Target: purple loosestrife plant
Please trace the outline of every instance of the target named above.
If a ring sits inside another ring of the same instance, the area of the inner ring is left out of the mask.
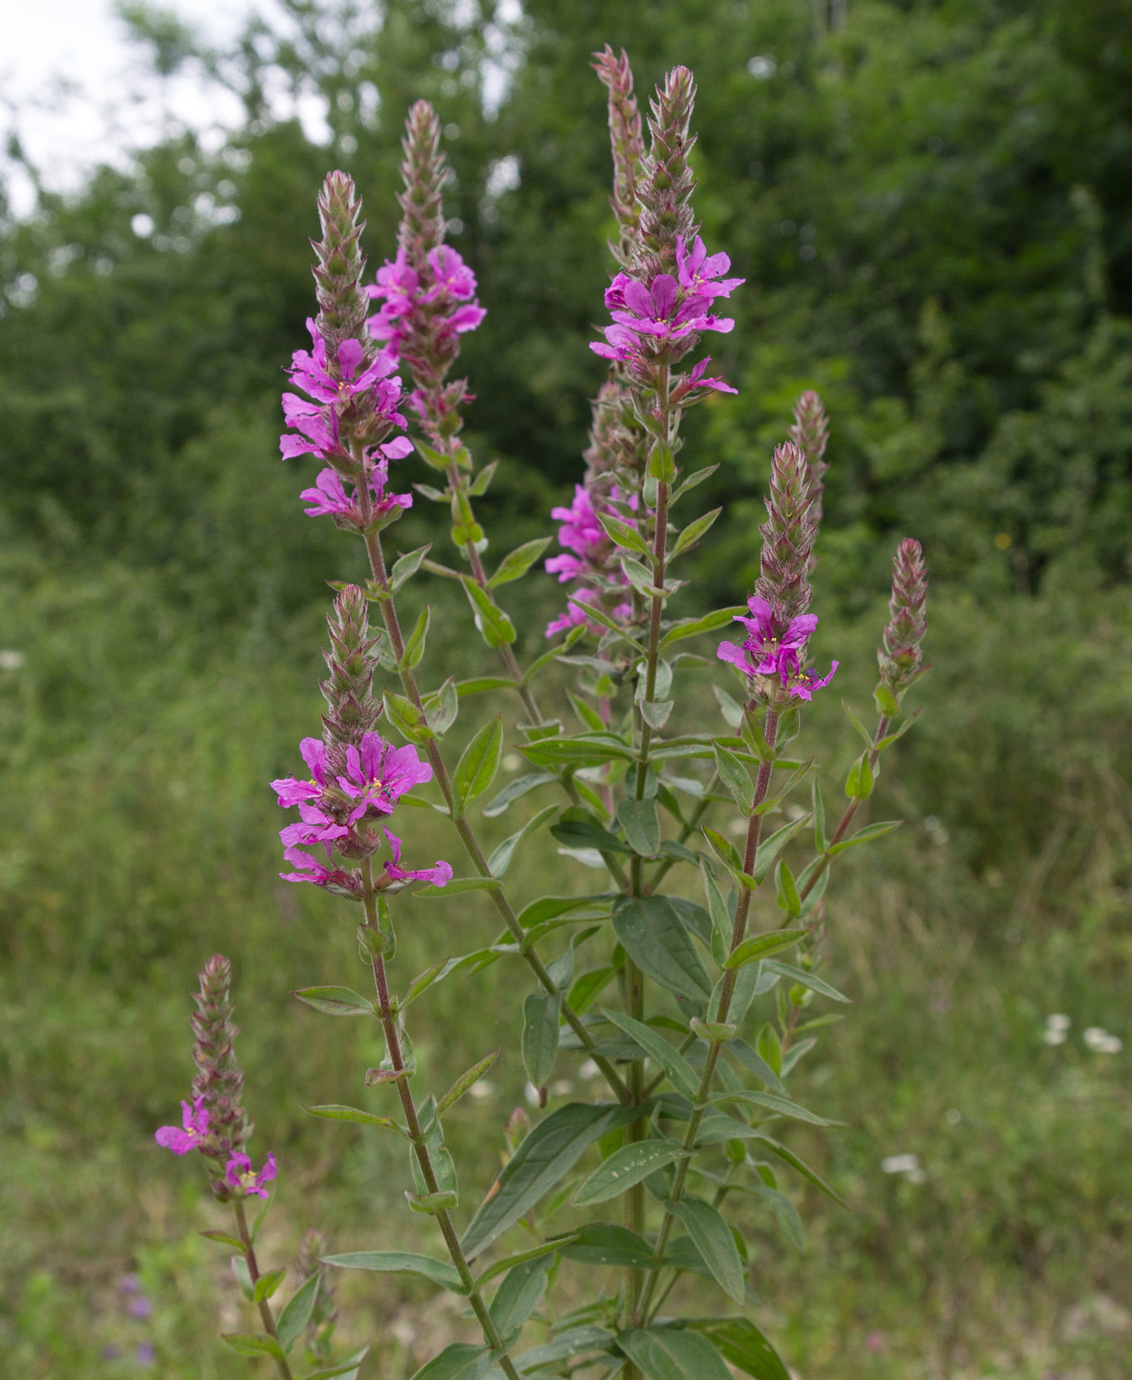
[[[913,720],[903,700],[924,669],[926,571],[916,542],[898,547],[871,733],[848,711],[865,744],[845,783],[847,806],[830,832],[814,761],[793,753],[805,704],[832,679],[811,665],[820,616],[811,610],[829,425],[817,394],[800,396],[788,437],[772,455],[756,582],[746,604],[671,617],[670,604],[720,509],[677,523],[674,515],[715,466],[681,467],[686,408],[735,391],[694,356],[705,334],[733,331],[716,306],[743,285],[723,252],[708,253],[692,211],[693,77],[678,67],[660,85],[643,129],[627,57],[605,49],[594,65],[609,94],[616,230],[608,322],[592,351],[607,361],[574,500],[553,509],[559,549],[544,565],[569,591],[570,606],[547,630],[553,642],[524,667],[500,590],[531,572],[551,538],[525,543],[487,570],[488,538],[473,509],[491,479],[461,439],[469,387],[453,374],[463,336],[482,320],[473,273],[447,242],[436,113],[419,101],[406,121],[399,243],[369,286],[364,281],[359,200],[345,174],[331,173],[320,198],[312,350],[294,355],[284,455],[317,458],[325,468],[301,500],[363,543],[370,573],[364,585],[339,584],[330,615],[322,731],[299,744],[306,772],[272,782],[280,806],[298,813],[280,830],[286,877],[350,899],[372,995],[337,986],[306,986],[294,995],[316,1011],[376,1020],[386,1049],[363,1106],[313,1105],[308,1112],[406,1142],[405,1202],[435,1228],[438,1253],[407,1254],[393,1225],[388,1247],[333,1254],[307,1240],[294,1296],[276,1320],[246,1230],[236,1239],[266,1331],[228,1340],[245,1354],[270,1356],[284,1376],[302,1334],[314,1376],[357,1375],[364,1353],[332,1359],[335,1270],[412,1273],[457,1296],[479,1333],[424,1360],[419,1380],[518,1380],[519,1376],[727,1380],[732,1369],[766,1380],[788,1374],[754,1318],[775,1282],[771,1257],[750,1258],[749,1233],[776,1227],[800,1244],[791,1174],[840,1200],[791,1145],[790,1123],[829,1124],[792,1098],[789,1078],[829,1018],[807,1016],[812,1003],[848,1001],[819,971],[837,930],[824,899],[836,858],[897,828],[897,820],[859,826],[884,755]],[[198,1032],[200,1076],[178,1126],[158,1132],[162,1145],[208,1157],[214,1192],[235,1205],[265,1193],[275,1161],[257,1169],[247,1152],[224,969],[214,974]],[[410,1052],[409,1019],[425,1021],[432,988],[498,961],[513,966],[519,994],[509,1049],[469,1052],[469,1069],[442,1094]],[[499,1057],[524,1071],[541,1109],[487,1127],[504,1160],[493,1183],[462,1182],[444,1132],[452,1110]],[[463,684],[429,678],[429,606],[407,630],[398,603],[405,582],[431,575],[459,582],[497,672]],[[395,967],[395,925],[439,897],[480,891],[502,930],[413,978]],[[416,484],[426,499],[449,506],[458,568],[429,558],[428,547],[388,559],[387,529],[409,501],[389,492],[389,465],[406,460],[410,446],[446,487]],[[405,859],[395,817],[409,802],[429,806],[450,860]],[[571,869],[563,894],[518,895],[509,872],[513,857],[543,841],[549,878]],[[513,744],[532,770],[491,793],[516,708]],[[566,702],[543,714],[534,688],[551,665],[568,684]],[[526,818],[491,851],[482,840],[483,823],[515,810]],[[705,678],[712,677],[723,723],[702,720]],[[499,713],[477,713],[478,694],[504,692]],[[458,715],[473,718],[458,754],[450,750]],[[565,1275],[567,1296],[583,1306],[543,1304]],[[739,811],[741,846],[718,827]],[[572,1092],[594,1076],[602,1086],[591,1100]],[[736,622],[743,638],[718,640]]]

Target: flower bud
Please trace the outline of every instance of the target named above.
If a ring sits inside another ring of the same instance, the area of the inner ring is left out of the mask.
[[[806,391],[795,402],[793,425],[788,429],[788,436],[802,451],[807,461],[814,498],[813,518],[815,529],[819,529],[823,514],[824,477],[830,466],[824,458],[829,436],[829,424],[820,395],[813,391]],[[812,574],[817,564],[817,555],[811,554],[807,571]]]
[[[402,142],[404,160],[401,166],[404,189],[397,197],[403,213],[398,234],[399,244],[405,251],[408,262],[418,273],[425,266],[428,253],[443,242],[447,224],[443,215],[442,188],[447,173],[446,160],[439,148],[440,122],[433,107],[426,100],[418,100],[410,109]]]
[[[772,460],[770,490],[765,500],[768,517],[760,529],[763,540],[760,561],[761,571],[754,593],[769,604],[772,612],[772,635],[781,636],[794,618],[807,612],[813,595],[807,574],[817,530],[814,507],[818,499],[812,487],[806,456],[796,443],[789,441],[777,446]]]
[[[641,119],[633,87],[633,78],[627,55],[623,49],[619,59],[615,57],[612,48],[607,44],[602,52],[593,54],[592,66],[608,92],[608,116],[614,168],[614,187],[610,203],[619,226],[618,243],[610,242],[610,248],[616,260],[626,269],[631,268],[633,247],[639,229],[640,213],[638,190],[644,156]]]
[[[366,263],[360,248],[360,237],[365,225],[358,218],[362,206],[352,179],[342,171],[328,173],[318,199],[318,209],[323,240],[311,242],[318,259],[313,267],[319,311],[316,326],[326,346],[328,366],[331,372],[338,370],[338,349],[344,340],[357,339],[367,346],[370,340],[364,326],[369,312],[368,297],[361,285]]]
[[[926,609],[928,578],[920,544],[911,538],[900,542],[895,555],[888,619],[877,654],[881,677],[877,690],[879,698],[885,690],[898,701],[904,693],[929,667],[923,660],[921,644],[927,630]]]
[[[687,158],[696,138],[688,132],[696,91],[693,75],[685,66],[672,68],[650,104],[650,149],[643,162],[637,193],[640,201],[639,232],[632,245],[632,276],[647,284],[658,274],[677,274],[677,240],[691,246],[699,228],[694,220],[690,200],[696,182]]]
[[[239,1032],[232,1019],[234,1010],[230,994],[232,965],[226,957],[218,955],[211,958],[199,974],[200,988],[194,998],[197,1008],[191,1019],[194,1041],[193,1055],[196,1068],[192,1086],[192,1097],[202,1099],[202,1107],[208,1114],[208,1142],[200,1147],[206,1157],[217,1162],[215,1169],[209,1168],[212,1192],[223,1201],[231,1195],[223,1175],[223,1164],[234,1154],[242,1151],[253,1129],[242,1104],[243,1074],[234,1055],[234,1039]]]
[[[346,773],[346,748],[360,746],[365,733],[375,729],[381,707],[372,690],[377,640],[369,638],[368,601],[359,586],[347,585],[336,596],[332,610],[327,617],[331,649],[323,653],[330,675],[320,686],[327,703],[327,711],[323,716],[328,771],[332,780]]]

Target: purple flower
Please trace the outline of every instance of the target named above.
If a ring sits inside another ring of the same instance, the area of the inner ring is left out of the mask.
[[[590,632],[599,636],[605,631],[605,627],[587,615],[586,606],[601,605],[601,596],[598,590],[584,586],[569,594],[570,603],[565,611],[547,626],[545,636],[549,638],[562,631],[567,631],[584,623]],[[620,622],[627,622],[632,615],[632,604],[625,602],[615,606],[610,612],[610,616]]]
[[[170,1126],[161,1127],[155,1134],[155,1140],[161,1147],[169,1149],[179,1155],[184,1155],[194,1148],[198,1148],[206,1141],[209,1128],[209,1115],[204,1106],[204,1097],[196,1097],[191,1107],[188,1102],[182,1101],[183,1117],[183,1129]]]
[[[354,824],[372,809],[374,813],[386,815],[391,814],[398,798],[415,785],[426,783],[432,779],[433,772],[430,765],[420,761],[413,745],[396,748],[371,731],[363,735],[360,751],[352,745],[347,750],[347,775],[338,777],[338,784],[347,795],[359,802],[348,816],[348,823]]]
[[[329,847],[323,843],[322,848],[326,855],[326,866],[297,846],[285,847],[284,859],[300,870],[279,874],[281,879],[296,883],[304,882],[323,887],[336,894],[358,899],[362,896],[362,885],[358,874],[336,867]]]
[[[139,1319],[145,1319],[151,1316],[153,1309],[151,1301],[144,1296],[140,1295],[131,1301],[129,1308],[131,1315]]]
[[[274,1154],[268,1155],[262,1170],[257,1173],[253,1170],[250,1158],[241,1151],[236,1151],[228,1161],[225,1168],[225,1179],[232,1188],[241,1189],[245,1195],[254,1195],[266,1198],[268,1194],[267,1184],[275,1179],[277,1171]]]
[[[442,244],[428,253],[428,261],[434,276],[434,286],[422,296],[422,302],[431,302],[445,296],[455,301],[469,301],[474,297],[477,286],[475,275],[456,250],[446,244]]]
[[[404,247],[399,248],[396,259],[377,270],[376,283],[366,289],[371,299],[382,304],[366,323],[374,339],[387,343],[391,353],[399,358],[406,343],[416,341],[424,329],[439,342],[474,329],[482,322],[486,313],[474,299],[477,285],[475,275],[455,249],[443,244],[428,252],[427,259],[433,283],[422,291],[420,275],[408,264]],[[427,308],[427,326],[417,317],[422,308]]]
[[[335,470],[328,468],[319,473],[314,487],[301,492],[300,498],[310,505],[304,510],[308,516],[333,515],[343,516],[359,527],[364,525],[365,519],[354,492],[347,494],[344,482]],[[383,518],[392,512],[410,508],[413,501],[411,495],[386,493],[388,478],[388,462],[384,458],[369,468],[368,477],[373,498],[371,504],[370,520]],[[389,444],[375,448],[384,454],[399,458],[412,450],[412,444],[404,437],[396,437]]]
[[[280,831],[280,837],[286,848],[315,842],[326,843],[346,836],[350,831],[347,827],[336,823],[327,813],[320,809],[300,801],[299,808],[301,822],[292,823]]]
[[[453,869],[447,861],[439,860],[433,868],[417,870],[405,870],[400,865],[402,840],[383,825],[382,828],[392,854],[392,859],[385,864],[385,870],[389,878],[394,881],[418,880],[430,883],[442,889],[453,876]]]
[[[135,1355],[136,1361],[138,1365],[147,1367],[155,1363],[156,1357],[156,1351],[152,1342],[148,1341],[142,1341],[137,1344]]]
[[[823,679],[819,679],[814,671],[801,670],[808,640],[818,625],[817,615],[805,614],[791,618],[784,633],[776,635],[774,631],[774,616],[770,603],[755,594],[747,601],[751,616],[737,615],[735,620],[744,625],[748,634],[741,646],[729,641],[720,642],[717,651],[718,658],[735,665],[748,677],[777,675],[790,696],[810,700],[814,691],[828,684],[839,664],[833,661],[831,672]]]
[[[312,773],[312,780],[300,780],[292,777],[277,780],[270,783],[277,794],[279,806],[290,807],[321,796],[328,783],[325,745],[321,740],[308,737],[301,740],[300,753]]]
[[[687,291],[702,297],[729,297],[732,290],[743,284],[746,280],[741,278],[725,279],[721,282],[713,281],[729,270],[730,260],[726,252],[708,256],[701,236],[696,236],[692,250],[688,251],[682,237],[678,237],[676,246],[679,284]]]
[[[313,351],[296,351],[292,354],[291,381],[313,398],[323,403],[348,403],[394,372],[397,366],[396,359],[387,352],[379,352],[368,368],[355,378],[364,357],[364,346],[356,339],[346,339],[338,346],[337,359],[341,378],[337,380],[328,372],[326,347],[312,318],[308,318],[307,325],[312,337]]]

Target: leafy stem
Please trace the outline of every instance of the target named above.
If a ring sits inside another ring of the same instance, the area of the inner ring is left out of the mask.
[[[719,1059],[721,1044],[713,1040],[709,1047],[696,1097],[683,1141],[683,1156],[678,1160],[669,1199],[675,1203],[682,1197],[693,1150],[707,1104]],[[773,760],[765,760],[759,766],[748,824],[742,871],[753,879],[763,816],[758,809],[766,799],[773,770]],[[729,952],[733,955],[744,939],[753,891],[745,886],[739,890]],[[730,1008],[739,969],[725,969],[715,1021],[725,1024]],[[657,1284],[658,1272],[654,1271],[640,1301],[633,1323],[638,1326],[649,1317]],[[676,1217],[666,1209],[655,1247],[656,1260],[663,1259]],[[778,713],[772,709],[766,716],[764,731],[767,747],[774,749],[778,725]]]
[[[252,1236],[248,1226],[244,1202],[240,1196],[231,1198],[238,1236],[243,1248],[243,1252],[253,1290],[260,1277]],[[275,1320],[268,1298],[260,1298],[257,1305],[265,1332],[277,1343],[279,1339]],[[281,1353],[273,1358],[282,1380],[293,1380],[293,1375],[286,1357]]]
[[[452,1260],[487,1343],[493,1352],[500,1352],[502,1340],[474,1278],[447,1208],[438,1205],[433,1212]],[[379,951],[370,956],[378,1004],[378,1016],[384,1032],[388,1056],[394,1072],[403,1075],[405,1066],[397,1023],[389,992],[384,958]],[[423,1133],[408,1078],[402,1076],[395,1080],[411,1144],[429,1194],[438,1194],[440,1189],[426,1139]],[[380,934],[370,858],[366,857],[363,864],[364,900],[367,930]],[[507,1354],[497,1356],[497,1362],[508,1380],[519,1380],[518,1373]]]

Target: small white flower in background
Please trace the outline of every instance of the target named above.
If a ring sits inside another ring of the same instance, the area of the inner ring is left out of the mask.
[[[483,1100],[490,1098],[494,1093],[494,1085],[488,1081],[482,1079],[477,1082],[469,1089],[469,1093],[474,1099]]]
[[[574,1084],[572,1080],[568,1079],[560,1079],[551,1085],[549,1089],[550,1094],[555,1097],[567,1096],[574,1091]]]
[[[587,1059],[579,1066],[578,1073],[579,1078],[583,1080],[589,1080],[597,1077],[600,1073],[599,1067],[593,1059]]]
[[[957,1108],[948,1108],[944,1114],[944,1118],[947,1123],[952,1126],[958,1126],[962,1121],[962,1114]]]
[[[1048,1045],[1053,1046],[1064,1044],[1067,1038],[1067,1032],[1071,1025],[1071,1018],[1064,1014],[1057,1013],[1047,1016],[1042,1040]]]
[[[1096,1053],[1115,1054],[1121,1052],[1123,1048],[1123,1041],[1118,1037],[1110,1034],[1101,1027],[1089,1027],[1083,1033],[1083,1042],[1088,1049]]]
[[[510,773],[519,769],[523,764],[523,759],[518,753],[512,752],[508,752],[502,757],[501,764],[504,770]]]
[[[926,1176],[918,1156],[913,1153],[903,1153],[884,1158],[881,1163],[882,1171],[887,1174],[901,1174],[912,1184],[921,1184],[925,1182]]]
[[[540,1095],[539,1091],[529,1080],[524,1087],[524,1095],[528,1104],[533,1107],[538,1107],[540,1104]]]
[[[13,671],[21,669],[25,663],[26,657],[22,651],[14,649],[0,649],[0,670]]]

